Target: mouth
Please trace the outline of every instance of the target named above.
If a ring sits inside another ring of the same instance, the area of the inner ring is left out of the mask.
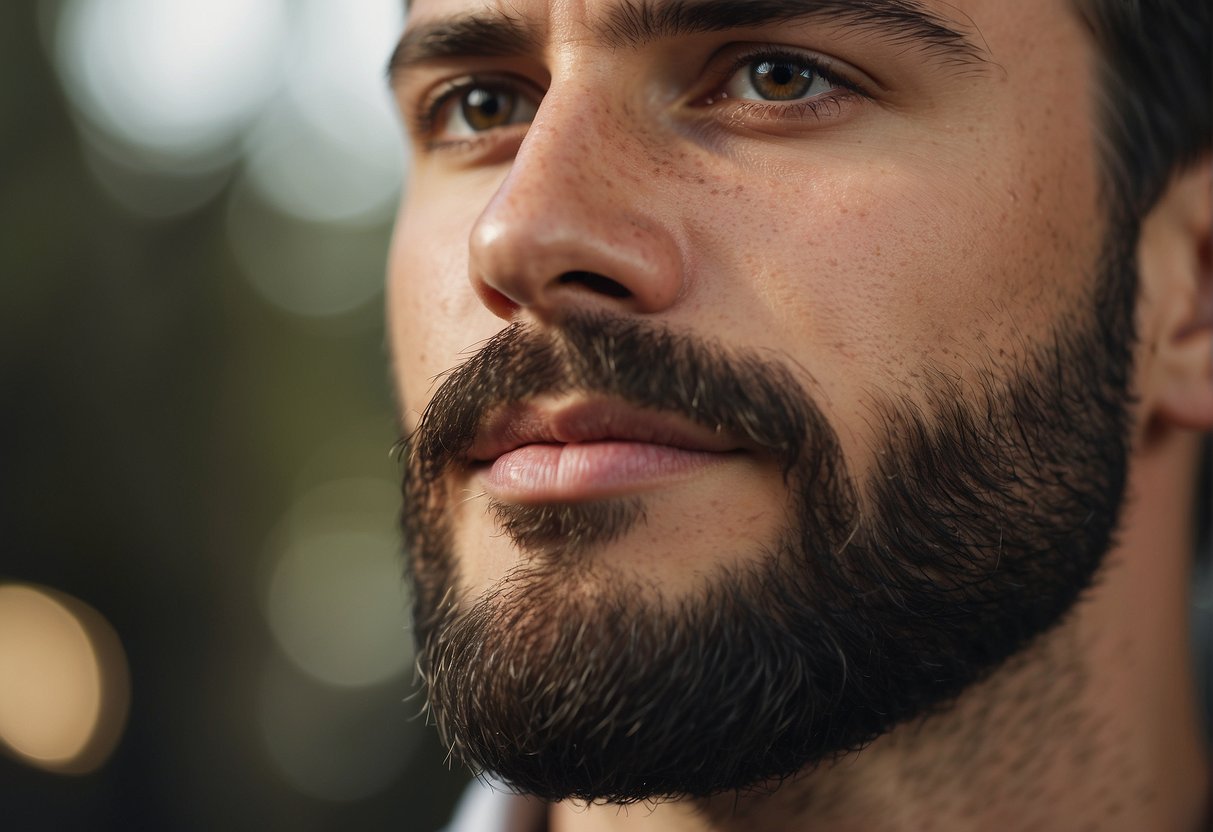
[[[488,495],[501,502],[526,503],[593,500],[631,495],[692,477],[747,451],[740,442],[721,431],[701,426],[672,413],[638,408],[619,401],[598,399],[516,405],[500,409],[487,419],[468,454],[470,467]]]

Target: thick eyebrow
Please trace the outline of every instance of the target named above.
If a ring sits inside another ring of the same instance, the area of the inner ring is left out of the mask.
[[[537,53],[542,45],[542,34],[538,28],[527,24],[520,18],[501,12],[481,12],[419,24],[408,27],[388,62],[388,77],[393,78],[416,65],[446,59],[476,57],[512,57]]]
[[[756,28],[819,19],[867,30],[895,44],[923,50],[955,63],[974,63],[986,60],[986,51],[952,23],[929,10],[919,0],[623,0],[605,14],[603,25],[607,41],[618,47],[635,47],[663,38],[733,29]]]
[[[864,30],[899,47],[919,49],[952,65],[980,64],[989,58],[986,50],[951,22],[934,13],[917,0],[618,0],[592,25],[598,38],[614,48],[636,48],[659,39],[735,29],[766,27],[819,19]],[[501,11],[485,11],[418,24],[407,28],[387,67],[391,78],[417,65],[443,59],[477,57],[513,57],[534,54],[542,47],[542,29]]]

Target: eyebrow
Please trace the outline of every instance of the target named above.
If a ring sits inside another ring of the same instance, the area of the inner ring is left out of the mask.
[[[513,57],[537,52],[542,44],[542,35],[538,27],[524,22],[521,18],[501,12],[481,12],[409,26],[392,54],[388,64],[389,79],[416,65],[445,59],[475,57]]]
[[[598,38],[614,48],[637,48],[661,39],[735,29],[757,28],[820,19],[868,31],[895,46],[919,50],[950,65],[968,65],[986,62],[989,53],[954,23],[927,9],[919,0],[621,0],[611,6],[597,22],[590,24]],[[543,43],[541,27],[501,11],[486,11],[423,23],[407,28],[388,64],[388,75],[392,78],[416,65],[444,59],[476,57],[516,57],[536,53]]]

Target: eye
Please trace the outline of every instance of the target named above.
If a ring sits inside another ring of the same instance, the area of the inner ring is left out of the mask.
[[[771,55],[767,56],[751,56],[743,59],[725,83],[718,97],[722,98],[770,102],[785,102],[806,100],[835,91],[840,88],[849,89],[848,85],[833,77],[817,63],[806,58],[789,55]]]
[[[450,86],[434,100],[430,107],[424,131],[436,142],[465,139],[500,128],[529,123],[535,116],[538,106],[537,96],[502,83],[490,83],[469,79]]]

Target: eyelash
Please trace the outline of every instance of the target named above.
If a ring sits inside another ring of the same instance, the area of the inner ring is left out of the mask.
[[[719,91],[701,99],[700,106],[708,106],[732,104],[726,117],[730,122],[743,119],[754,120],[804,119],[814,118],[820,121],[838,116],[846,102],[858,99],[872,99],[871,94],[861,85],[835,70],[828,60],[811,54],[785,48],[766,46],[746,51],[735,58],[726,71],[722,72],[716,85],[718,90],[740,71],[760,61],[781,62],[801,65],[837,89],[811,98],[784,102],[747,99],[730,99]]]
[[[743,117],[762,120],[789,118],[805,119],[811,117],[820,120],[835,117],[847,100],[872,97],[864,87],[834,70],[829,62],[813,55],[776,47],[763,47],[747,51],[733,59],[726,71],[720,73],[715,92],[700,99],[697,106],[706,107],[731,103],[731,119]],[[744,68],[759,61],[784,62],[801,65],[839,90],[804,100],[795,100],[787,102],[729,99],[718,90]],[[482,136],[453,140],[440,140],[433,137],[442,111],[472,89],[508,89],[519,94],[527,93],[518,81],[495,75],[466,77],[442,86],[439,91],[427,98],[412,117],[412,128],[418,136],[423,137],[428,150],[470,147],[489,137],[490,130]]]
[[[744,68],[760,61],[778,62],[802,65],[809,69],[816,75],[834,86],[863,97],[871,97],[862,86],[834,70],[830,62],[820,57],[783,48],[769,46],[756,48],[738,55],[724,72],[719,77],[717,86],[721,86]],[[792,106],[798,106],[806,102],[800,101],[788,102]],[[714,96],[708,96],[705,100],[711,102]],[[772,104],[779,104],[779,102],[764,102]],[[834,96],[820,96],[825,98]]]
[[[416,134],[426,139],[428,147],[432,149],[457,144],[463,145],[473,140],[461,140],[457,142],[434,141],[433,136],[441,112],[450,104],[457,101],[459,97],[473,89],[509,89],[517,91],[522,84],[497,75],[471,75],[441,86],[437,92],[425,99],[413,116],[411,127]]]

